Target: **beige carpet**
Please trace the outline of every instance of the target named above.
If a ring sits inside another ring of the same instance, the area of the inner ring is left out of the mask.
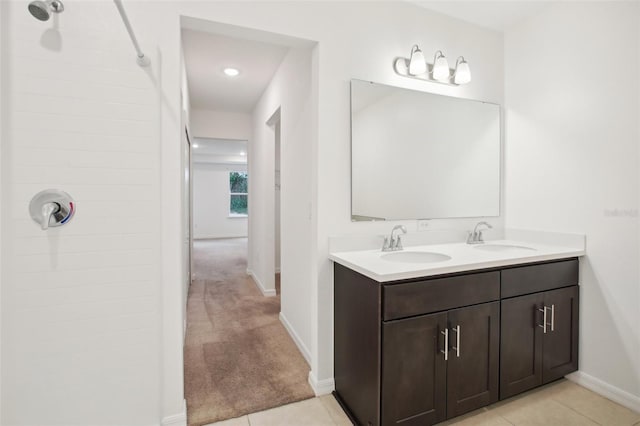
[[[314,393],[307,382],[309,367],[279,320],[280,296],[265,298],[246,274],[246,239],[196,241],[194,247],[194,280],[189,293],[187,312],[187,329],[185,351],[185,389],[188,411],[189,426],[202,425],[255,412],[312,397]]]

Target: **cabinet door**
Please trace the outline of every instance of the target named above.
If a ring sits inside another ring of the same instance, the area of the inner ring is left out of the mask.
[[[447,368],[447,418],[451,418],[490,404],[498,400],[499,370],[499,362],[500,302],[493,302],[450,311],[448,317],[450,329],[449,338],[452,349],[450,353]]]
[[[540,385],[542,381],[543,341],[542,342],[543,329],[539,326],[542,322],[542,313],[538,311],[543,307],[544,293],[538,293],[530,295],[517,297],[501,301],[501,343],[500,372],[500,399],[504,399]]]
[[[406,426],[435,424],[445,419],[446,389],[446,362],[441,352],[444,348],[444,331],[446,327],[446,313],[440,313],[382,323],[382,346],[381,417],[383,426],[399,424]]]
[[[560,378],[571,372],[576,371],[578,367],[578,324],[579,294],[578,285],[562,289],[545,292],[544,304],[547,308],[547,331],[543,337],[543,366],[542,379],[544,384]]]

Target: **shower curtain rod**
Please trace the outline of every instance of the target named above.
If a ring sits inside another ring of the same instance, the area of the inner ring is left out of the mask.
[[[136,37],[134,33],[127,15],[121,0],[113,0],[120,14],[124,24],[130,37],[136,51],[137,55],[137,62],[139,65],[144,67],[149,65],[150,61],[141,50]]]

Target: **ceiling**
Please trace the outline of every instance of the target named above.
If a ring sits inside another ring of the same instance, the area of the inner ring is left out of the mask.
[[[287,46],[237,38],[183,28],[182,35],[184,55],[191,107],[198,109],[223,110],[230,112],[251,112],[272,78],[288,50]],[[223,74],[223,68],[232,67],[240,70],[240,74],[234,78]]]
[[[425,8],[459,19],[484,27],[503,32],[516,25],[522,21],[538,13],[553,2],[550,1],[510,0],[493,1],[477,0],[445,1],[424,1],[418,0],[413,3]]]

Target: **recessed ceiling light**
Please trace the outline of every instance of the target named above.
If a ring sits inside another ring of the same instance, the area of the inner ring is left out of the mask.
[[[237,68],[233,68],[229,67],[230,68],[224,68],[223,71],[227,76],[233,77],[238,76],[240,72]]]
[[[199,146],[199,145],[194,143],[192,146],[194,148],[198,148]]]

